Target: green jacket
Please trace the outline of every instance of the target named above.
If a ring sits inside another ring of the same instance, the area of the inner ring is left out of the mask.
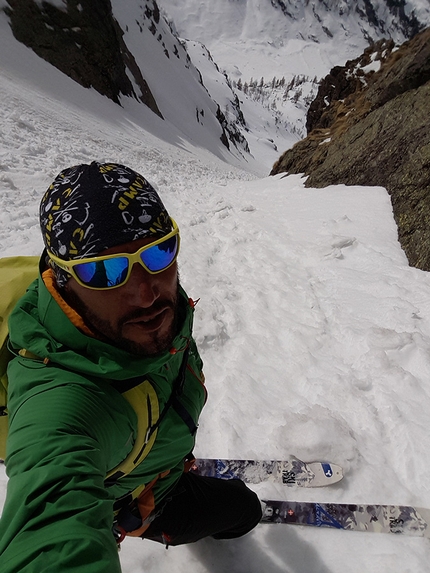
[[[178,353],[167,352],[156,358],[140,358],[84,334],[71,323],[39,277],[20,301],[11,315],[9,325],[11,342],[16,349],[24,348],[46,362],[19,357],[11,361],[8,369],[9,385],[8,405],[10,421],[6,462],[9,479],[6,500],[0,524],[0,572],[5,573],[60,573],[116,573],[120,571],[117,549],[112,530],[114,500],[137,487],[148,483],[167,469],[170,473],[156,482],[153,488],[155,502],[160,501],[175,484],[183,471],[183,459],[194,447],[194,437],[185,423],[171,406],[160,425],[154,445],[144,461],[115,485],[106,488],[104,482],[106,474],[123,460],[131,449],[136,434],[137,418],[135,411],[120,393],[111,386],[112,381],[141,376],[148,377],[158,396],[160,411],[170,395],[182,361],[184,347],[189,340],[190,352],[181,402],[196,423],[205,400],[205,390],[202,384],[202,363],[191,335],[193,310],[184,292],[180,295],[185,318],[180,332],[172,344]]]

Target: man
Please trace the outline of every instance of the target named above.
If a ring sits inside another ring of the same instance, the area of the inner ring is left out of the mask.
[[[122,165],[95,163],[68,168],[59,174],[41,200],[40,223],[46,249],[41,259],[39,276],[11,314],[9,327],[11,345],[18,356],[9,364],[9,429],[6,465],[9,477],[7,497],[0,525],[0,569],[2,573],[23,572],[51,572],[114,573],[120,570],[116,545],[127,535],[147,538],[173,545],[192,542],[209,535],[221,539],[244,535],[261,520],[260,500],[242,482],[200,477],[186,471],[185,462],[194,445],[198,418],[206,397],[201,362],[192,334],[193,304],[179,284],[176,260],[180,243],[178,226],[168,214],[156,191],[141,175]]]

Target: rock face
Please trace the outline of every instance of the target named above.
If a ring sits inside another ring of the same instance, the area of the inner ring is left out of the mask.
[[[381,41],[367,49],[361,57],[331,71],[321,84],[317,97],[310,107],[307,118],[308,136],[282,155],[272,168],[271,175],[283,172],[308,174],[306,185],[310,187],[324,187],[331,184],[372,185],[386,187],[391,197],[395,219],[398,226],[399,240],[412,266],[430,272],[430,29],[426,29],[396,50],[392,41]]]
[[[16,39],[33,49],[35,53],[56,67],[84,87],[93,87],[100,93],[119,103],[119,96],[123,95],[139,99],[162,118],[154,98],[133,57],[122,39],[123,32],[112,15],[110,0],[69,0],[63,10],[47,2],[36,2],[32,0],[7,0],[9,7],[4,10],[9,17],[13,33]],[[132,75],[141,92],[137,97],[126,71]]]

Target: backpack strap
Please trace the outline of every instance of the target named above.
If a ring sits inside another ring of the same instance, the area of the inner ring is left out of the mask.
[[[158,427],[170,407],[172,406],[189,428],[191,434],[194,436],[197,430],[197,426],[189,413],[180,401],[179,398],[183,392],[186,371],[188,363],[189,351],[189,345],[186,346],[178,375],[173,385],[172,393],[165,405],[156,425]]]
[[[159,418],[159,404],[156,392],[151,384],[148,380],[143,380],[139,385],[135,386],[123,393],[124,398],[131,404],[136,413],[138,421],[136,439],[133,448],[126,458],[116,467],[107,474],[105,481],[105,486],[109,487],[115,484],[117,480],[128,474],[138,465],[142,462],[149,453],[155,441],[158,427],[157,421]],[[151,431],[153,427],[155,430]]]
[[[170,408],[173,407],[188,427],[192,435],[196,434],[197,426],[192,417],[180,401],[179,398],[183,391],[189,354],[189,346],[187,344],[177,377],[174,382],[171,394],[160,414],[158,397],[154,388],[149,379],[142,380],[141,376],[121,381],[112,381],[112,386],[120,391],[136,412],[138,421],[137,434],[133,448],[126,458],[115,468],[108,472],[105,482],[105,487],[110,487],[116,484],[118,480],[127,475],[144,460],[152,448],[155,441],[159,426]]]

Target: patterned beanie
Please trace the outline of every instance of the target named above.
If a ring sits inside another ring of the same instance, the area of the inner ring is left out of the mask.
[[[46,249],[63,260],[79,259],[97,256],[103,250],[151,235],[164,236],[172,230],[171,220],[158,194],[145,178],[128,167],[118,164],[93,162],[89,165],[83,164],[63,170],[55,179],[43,197],[40,206],[40,225]],[[71,276],[54,265],[54,269],[58,286],[62,287]]]

